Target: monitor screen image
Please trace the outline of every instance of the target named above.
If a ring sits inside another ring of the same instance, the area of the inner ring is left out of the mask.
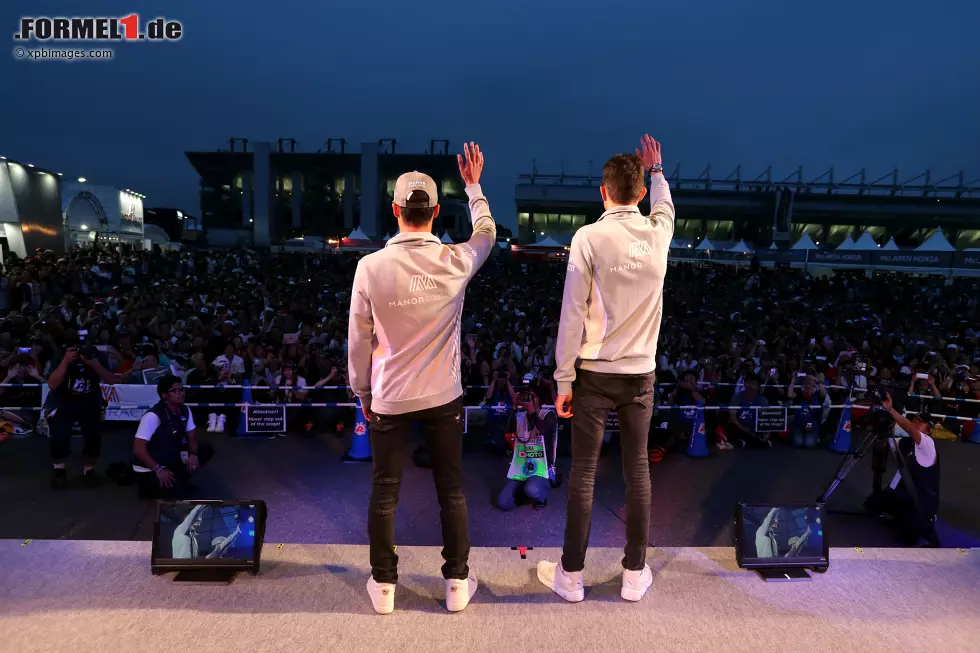
[[[820,505],[792,507],[782,506],[743,505],[741,511],[740,551],[742,559],[750,559],[754,564],[767,563],[775,565],[788,565],[805,560],[822,559],[825,555],[824,528],[824,510]]]
[[[156,559],[193,560],[197,561],[210,560],[255,560],[256,523],[259,517],[257,507],[249,504],[227,505],[181,503],[162,506],[154,552]]]

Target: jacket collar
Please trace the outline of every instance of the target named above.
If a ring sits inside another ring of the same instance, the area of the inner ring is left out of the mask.
[[[626,219],[642,215],[638,207],[636,206],[618,206],[604,212],[597,221],[600,221],[606,218],[615,219]]]
[[[402,244],[421,245],[427,242],[437,244],[442,244],[442,241],[431,232],[405,232],[398,234],[387,241],[385,247],[398,244]]]

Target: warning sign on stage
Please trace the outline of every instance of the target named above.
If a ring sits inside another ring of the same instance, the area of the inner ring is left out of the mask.
[[[270,432],[281,433],[286,431],[286,406],[277,405],[248,405],[246,408],[246,432],[253,433],[265,433]]]
[[[607,417],[605,428],[605,432],[620,432],[620,424],[618,415],[615,411],[611,411]]]
[[[787,409],[783,407],[760,407],[756,409],[756,432],[781,432],[787,430]]]

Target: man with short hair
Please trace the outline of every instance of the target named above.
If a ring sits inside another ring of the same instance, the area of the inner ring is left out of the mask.
[[[458,159],[473,222],[473,234],[468,242],[449,246],[432,233],[432,223],[440,212],[436,182],[421,172],[404,173],[396,182],[392,209],[399,226],[399,234],[389,240],[384,249],[360,259],[356,270],[350,304],[348,358],[350,384],[369,422],[374,467],[368,524],[372,575],[366,586],[374,608],[381,615],[394,610],[398,558],[394,547],[394,524],[407,441],[414,421],[423,424],[433,459],[433,472],[441,513],[447,609],[454,611],[464,610],[478,585],[467,564],[470,548],[461,461],[464,415],[460,369],[460,328],[465,289],[495,246],[496,227],[479,184],[484,158],[478,146],[470,142]]]
[[[141,418],[135,437],[133,449],[133,470],[136,476],[138,492],[141,498],[181,498],[190,493],[188,486],[190,477],[213,456],[213,448],[210,444],[198,442],[193,417],[188,407],[184,405],[184,391],[182,383],[178,377],[168,375],[158,381],[157,390],[160,401]]]
[[[660,144],[646,134],[636,155],[619,154],[604,164],[601,193],[605,211],[596,223],[580,228],[572,239],[568,260],[556,355],[557,411],[560,417],[572,417],[572,455],[564,549],[560,563],[542,561],[538,566],[538,579],[565,599],[573,603],[584,599],[583,572],[591,524],[595,476],[608,412],[616,410],[620,421],[624,477],[626,482],[626,542],[621,596],[626,600],[639,601],[652,583],[652,572],[645,562],[651,508],[648,436],[654,401],[654,376],[663,305],[663,289],[669,245],[674,231],[674,210],[667,181],[663,177]],[[650,174],[651,216],[643,216],[637,205],[647,194],[644,183],[645,171]],[[574,411],[572,383],[576,381]]]

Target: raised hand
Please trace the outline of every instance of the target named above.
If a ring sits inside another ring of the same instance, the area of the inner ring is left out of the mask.
[[[477,144],[471,142],[467,144],[464,142],[464,154],[458,154],[457,158],[461,176],[467,186],[479,183],[484,163],[484,157]]]
[[[647,134],[645,134],[641,141],[641,149],[636,149],[636,155],[641,158],[645,169],[649,169],[654,165],[662,165],[661,148],[661,144]]]

